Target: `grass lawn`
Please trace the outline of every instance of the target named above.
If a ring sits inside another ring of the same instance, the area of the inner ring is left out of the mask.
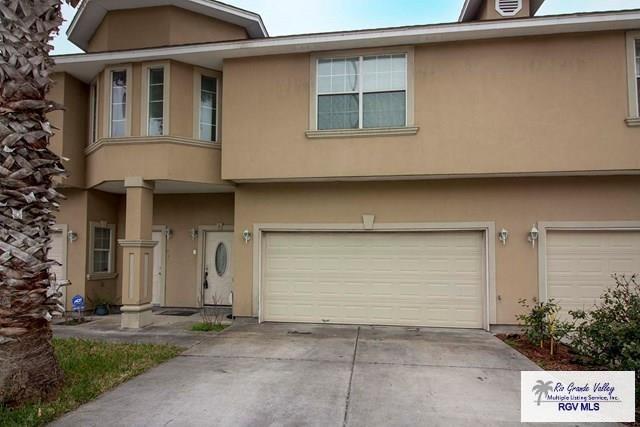
[[[200,322],[192,325],[191,328],[192,331],[207,332],[213,331],[218,332],[222,331],[223,330],[228,326],[226,325],[209,323],[205,322]]]
[[[95,398],[106,391],[151,368],[178,355],[182,351],[179,347],[164,345],[108,343],[75,339],[54,339],[53,342],[57,358],[64,372],[64,384],[57,398],[51,402],[28,404],[18,408],[11,409],[0,406],[0,426],[36,426],[43,425],[54,420],[62,415]]]

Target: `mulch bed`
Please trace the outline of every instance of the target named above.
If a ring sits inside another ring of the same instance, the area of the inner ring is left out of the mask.
[[[517,334],[497,334],[496,337],[500,339],[524,355],[539,366],[545,370],[556,371],[603,370],[607,368],[582,364],[577,361],[575,355],[571,353],[571,349],[567,346],[559,343],[555,348],[553,357],[550,355],[548,343],[542,348],[531,344],[524,336]],[[640,406],[636,410],[636,423],[624,423],[624,425],[636,427],[640,427]]]
[[[556,371],[598,370],[599,368],[578,363],[578,362],[568,346],[559,343],[555,348],[553,357],[550,354],[547,342],[544,348],[533,345],[523,336],[518,334],[498,334],[496,336],[517,350],[545,370]]]

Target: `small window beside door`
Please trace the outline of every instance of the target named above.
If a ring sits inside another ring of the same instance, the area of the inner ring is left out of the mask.
[[[90,227],[90,275],[98,276],[111,275],[115,273],[114,263],[115,245],[115,224],[109,224],[99,223],[91,222]]]

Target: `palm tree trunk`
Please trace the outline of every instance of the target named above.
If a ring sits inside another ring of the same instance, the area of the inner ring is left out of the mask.
[[[0,394],[6,405],[13,406],[24,402],[36,400],[46,400],[57,392],[62,380],[62,372],[58,365],[51,344],[51,331],[48,326],[43,328],[34,330],[13,341],[0,345],[0,383],[2,387]]]
[[[1,0],[0,5],[0,141],[0,403],[11,405],[34,399],[47,399],[60,386],[62,375],[52,348],[49,322],[52,316],[60,312],[59,293],[49,274],[49,268],[54,262],[48,259],[47,253],[50,242],[49,227],[55,223],[55,215],[61,196],[54,188],[55,181],[65,174],[59,157],[47,149],[52,131],[46,115],[59,107],[45,98],[50,82],[49,76],[53,64],[49,54],[51,47],[48,43],[61,24],[61,0]]]

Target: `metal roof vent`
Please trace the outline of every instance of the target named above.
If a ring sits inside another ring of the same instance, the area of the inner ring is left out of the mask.
[[[495,6],[496,10],[500,15],[505,16],[514,16],[522,10],[522,0],[495,0]]]

